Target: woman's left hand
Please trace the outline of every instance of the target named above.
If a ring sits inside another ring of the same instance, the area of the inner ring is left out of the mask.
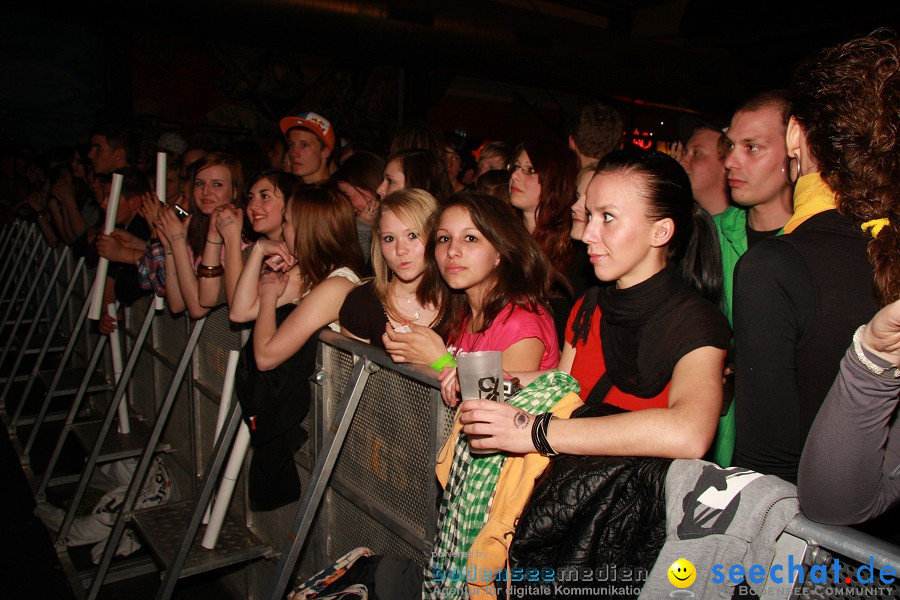
[[[282,295],[286,289],[289,278],[289,275],[281,272],[274,272],[271,271],[263,273],[260,277],[258,287],[258,293],[261,298],[267,296],[274,296],[276,300]]]
[[[117,328],[117,322],[116,318],[106,313],[102,313],[98,322],[98,328],[100,333],[106,335],[114,333]]]
[[[488,450],[501,451],[518,454],[523,454],[536,451],[531,438],[531,432],[534,416],[507,403],[488,400],[464,400],[460,406],[460,420],[463,425],[463,431],[469,436],[471,447],[478,450]]]
[[[450,408],[456,407],[460,400],[460,388],[458,380],[458,374],[457,370],[454,366],[453,368],[444,368],[439,377],[441,385],[441,394],[443,402]]]
[[[881,309],[871,320],[862,331],[861,338],[863,345],[893,365],[900,366],[900,300],[897,300]]]
[[[215,228],[220,236],[224,239],[225,243],[239,243],[243,225],[243,215],[242,210],[231,205],[224,205],[215,210]]]
[[[297,261],[284,242],[264,239],[259,239],[253,247],[258,248],[263,257],[278,257],[281,261],[273,262],[269,262],[269,266],[272,270],[286,272],[293,268]]]

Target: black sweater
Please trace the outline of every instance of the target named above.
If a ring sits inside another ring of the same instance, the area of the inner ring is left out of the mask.
[[[873,293],[873,272],[866,253],[867,238],[834,209],[813,216],[788,235],[766,239],[747,252],[737,264],[734,275],[735,393],[736,444],[733,464],[796,482],[798,464],[805,440],[817,412],[834,380],[849,339],[860,324],[867,322],[878,309]]]

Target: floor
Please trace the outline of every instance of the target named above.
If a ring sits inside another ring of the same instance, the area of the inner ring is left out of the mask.
[[[0,431],[0,505],[2,509],[2,533],[7,542],[0,570],[4,583],[0,596],[5,600],[28,600],[50,598],[57,600],[78,600],[62,567],[47,528],[33,512],[36,505],[31,486],[20,463],[16,448],[7,433],[7,422],[14,406],[6,405],[7,415]],[[149,600],[154,598],[160,582],[159,573],[151,573],[120,582],[105,584],[99,595],[99,600]],[[180,581],[173,597],[178,600],[200,600],[209,599],[224,600],[234,597],[211,577],[198,576]],[[38,437],[32,456],[36,471],[43,468],[58,436],[52,430],[54,424],[47,424],[47,437]],[[63,471],[77,473],[84,459],[82,450],[74,442],[71,448],[66,446],[59,466]],[[87,547],[73,551],[76,562],[89,565]],[[28,433],[27,428],[20,428],[19,434],[24,440]],[[9,397],[16,398],[13,389]]]

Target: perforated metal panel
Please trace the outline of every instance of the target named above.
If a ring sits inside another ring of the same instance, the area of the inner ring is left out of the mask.
[[[278,509],[270,511],[260,511],[248,512],[255,533],[262,540],[272,545],[276,550],[280,551],[284,545],[288,533],[299,506],[299,502],[295,502]],[[254,598],[262,597],[267,588],[274,571],[274,564],[270,562],[257,562],[247,566],[247,598]],[[308,550],[317,542],[313,539],[307,545],[306,550],[298,563],[304,564],[304,557],[313,553]],[[308,475],[301,470],[301,482],[304,490],[308,484]],[[309,568],[309,570],[303,569],[301,577],[314,573],[315,569]],[[242,476],[242,480],[246,482],[246,471]]]
[[[425,567],[426,557],[421,548],[412,545],[386,527],[368,512],[337,492],[329,492],[328,496],[334,525],[331,530],[329,552],[335,560],[347,552],[359,546],[366,546],[376,554],[401,555],[417,562],[420,566]]]
[[[370,376],[342,451],[335,468],[334,481],[349,488],[358,502],[367,501],[389,517],[396,520],[421,539],[425,534],[425,520],[430,515],[426,503],[426,489],[429,484],[434,485],[434,457],[425,452],[435,428],[428,411],[429,389],[420,383],[398,376],[396,372],[382,370]]]
[[[125,323],[126,330],[132,339],[136,337],[142,324],[147,311],[150,307],[152,298],[148,296],[137,299],[125,312],[127,316]]]
[[[378,552],[403,554],[424,563],[426,557],[423,549],[431,542],[430,534],[436,521],[434,500],[437,490],[434,468],[435,452],[452,424],[452,415],[437,400],[437,381],[401,371],[383,353],[368,346],[349,344],[353,350],[386,367],[371,374],[362,393],[357,411],[334,469],[332,487],[317,518],[317,533],[326,539],[324,562],[330,562],[354,547],[365,545]],[[324,334],[329,343],[322,344],[321,363],[326,383],[319,389],[322,406],[327,410],[325,423],[329,423],[344,391],[354,383],[349,380],[354,363],[354,355],[345,349],[346,339]]]
[[[196,404],[198,415],[196,425],[196,431],[195,435],[200,473],[204,471],[206,463],[210,460],[215,442],[215,429],[218,415],[219,407],[218,401],[214,401],[199,393]]]
[[[240,330],[244,327],[230,323],[227,308],[223,306],[209,313],[198,346],[193,364],[195,368],[194,377],[212,390],[221,390],[228,361],[229,351],[241,349],[241,343]]]
[[[154,321],[154,347],[168,360],[173,363],[177,362],[188,338],[191,321],[187,314],[182,314],[174,317],[166,310],[166,312]]]
[[[324,346],[322,349],[324,357],[321,367],[327,374],[325,390],[325,412],[322,416],[326,419],[330,420],[340,400],[340,392],[345,389],[354,364],[353,355],[339,350],[331,346]]]
[[[155,414],[157,405],[156,399],[162,395],[157,389],[157,382],[154,376],[155,368],[153,356],[144,350],[140,356],[133,372],[128,397],[132,411],[149,418]]]
[[[182,382],[164,430],[163,439],[169,442],[178,454],[180,460],[185,460],[188,466],[192,464],[191,451],[191,442],[193,436],[190,401],[187,392],[187,382]]]

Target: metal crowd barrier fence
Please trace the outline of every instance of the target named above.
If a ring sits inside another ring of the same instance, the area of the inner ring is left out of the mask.
[[[440,401],[437,383],[428,368],[394,364],[383,351],[327,331],[320,336],[315,370],[310,382],[315,396],[304,424],[310,439],[294,456],[305,494],[302,500],[271,511],[256,511],[246,497],[246,463],[227,515],[272,550],[245,556],[243,564],[223,557],[224,550],[200,551],[198,539],[174,566],[185,573],[169,573],[157,596],[167,598],[178,577],[227,566],[218,582],[234,598],[282,598],[294,580],[307,578],[356,546],[367,546],[377,553],[403,555],[425,566],[436,527],[438,491],[433,469],[436,452],[452,425],[452,415]],[[189,361],[187,376],[174,392],[170,387],[176,367],[185,354],[194,320],[164,311],[156,314],[128,382],[127,398],[132,418],[153,426],[152,418],[173,392],[172,406],[155,447],[143,450],[147,456],[164,447],[169,472],[187,511],[200,496],[201,482],[208,470],[220,466],[232,440],[214,437],[229,352],[241,348],[247,329],[229,322],[224,307],[210,312]],[[816,524],[800,515],[788,526],[777,544],[775,562],[789,557],[808,566],[825,564],[838,555],[850,578],[858,565],[900,567],[900,549],[850,529]],[[108,558],[107,570],[90,592],[96,596],[98,585],[169,567],[187,528],[186,518],[160,531],[161,540],[149,540],[153,555],[132,560]],[[7,267],[28,251],[35,257],[33,229],[23,223],[0,232],[0,255]],[[123,330],[126,351],[130,354],[152,303],[148,296],[128,309]],[[771,589],[773,598],[829,598],[834,592],[808,584]],[[61,560],[79,597],[83,597],[97,571],[78,572],[59,548]],[[18,298],[11,290],[25,284],[7,279],[1,298],[9,305]],[[90,274],[83,274],[77,295],[82,303],[89,301]],[[109,407],[110,391],[92,399],[95,413]],[[890,591],[879,590],[878,597],[899,597],[895,583]],[[73,266],[63,278],[80,276]],[[98,333],[88,326],[90,339],[97,340]],[[226,436],[236,431],[231,420]],[[128,516],[143,519],[141,510]],[[336,444],[334,433],[341,430],[341,439]]]

